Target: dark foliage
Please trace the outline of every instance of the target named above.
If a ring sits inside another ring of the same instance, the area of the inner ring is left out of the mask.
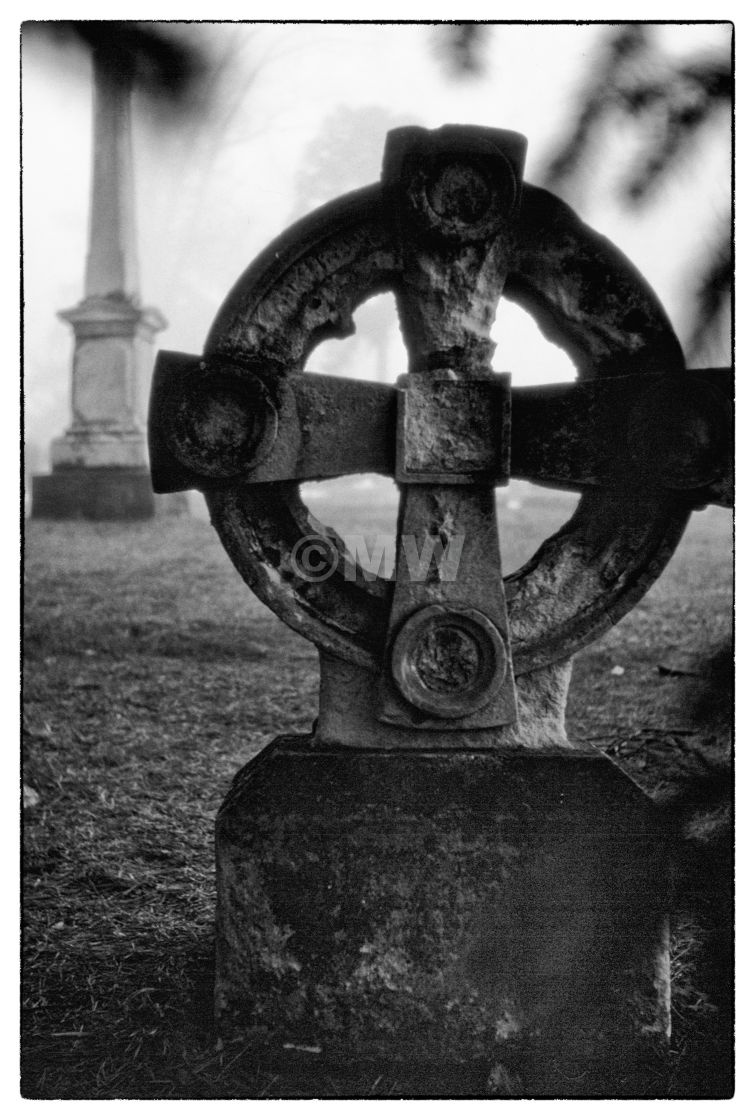
[[[46,36],[62,44],[73,42],[108,55],[114,68],[125,77],[131,77],[135,86],[152,99],[168,101],[178,107],[193,97],[209,66],[209,61],[198,45],[181,34],[181,30],[160,25],[130,21],[110,20],[88,21],[58,20],[54,21],[30,21],[23,25],[23,35]]]
[[[730,128],[732,95],[731,59],[727,56],[706,54],[689,60],[666,57],[655,45],[651,31],[643,25],[627,25],[608,34],[594,72],[581,91],[579,108],[573,127],[551,159],[544,177],[545,186],[568,195],[588,172],[591,154],[597,149],[608,131],[630,120],[639,139],[639,150],[619,187],[622,202],[631,209],[651,204],[661,183],[682,170],[704,142],[707,128]],[[712,247],[698,264],[699,276],[691,286],[692,325],[686,348],[691,360],[699,360],[709,339],[721,326],[729,305],[732,272],[731,231],[728,221],[722,229],[712,231]]]
[[[621,201],[630,210],[652,205],[663,182],[680,173],[705,143],[710,129],[730,129],[733,86],[730,54],[705,53],[695,57],[671,58],[658,46],[653,25],[629,24],[607,29],[600,49],[591,57],[589,70],[578,94],[572,123],[547,164],[541,184],[570,200],[583,188],[588,188],[593,172],[592,158],[612,131],[630,122],[639,145],[618,188]],[[715,351],[717,334],[723,335],[730,304],[732,265],[732,235],[730,219],[717,228],[699,231],[698,238],[709,245],[703,257],[695,262],[696,276],[689,286],[691,328],[685,349],[693,362],[705,360],[706,349]],[[485,68],[481,49],[490,28],[473,25],[453,25],[442,29],[441,51],[452,73],[458,77],[481,74]]]

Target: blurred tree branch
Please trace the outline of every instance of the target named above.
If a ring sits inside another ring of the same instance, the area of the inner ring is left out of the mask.
[[[618,188],[619,199],[626,208],[637,210],[652,205],[661,183],[682,172],[687,161],[707,143],[711,129],[730,129],[733,86],[729,54],[704,54],[691,58],[672,58],[658,47],[651,24],[630,24],[609,28],[578,95],[574,120],[547,164],[542,180],[545,187],[572,200],[582,191],[589,191],[593,177],[591,159],[612,129],[631,123],[639,148]],[[730,306],[732,263],[731,218],[701,232],[709,245],[695,264],[696,276],[689,282],[691,327],[685,345],[692,362],[702,361],[707,350],[723,348],[715,343],[725,334]],[[439,49],[456,78],[485,72],[481,49],[491,28],[486,25],[460,24],[440,28]]]
[[[645,26],[633,25],[614,32],[607,38],[595,73],[581,91],[580,106],[575,124],[552,157],[544,175],[544,185],[553,190],[569,188],[584,174],[586,158],[602,137],[602,129],[629,118],[636,122],[643,148],[638,162],[622,186],[622,199],[629,205],[644,203],[663,177],[678,170],[682,159],[700,142],[703,129],[720,111],[725,125],[731,107],[732,91],[731,70],[728,58],[705,56],[692,61],[674,60],[663,55],[655,48]]]

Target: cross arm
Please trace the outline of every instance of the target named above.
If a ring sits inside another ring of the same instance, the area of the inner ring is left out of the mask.
[[[733,435],[732,430],[733,374],[730,368],[692,370],[678,375],[645,374],[516,389],[512,390],[511,476],[566,489],[583,490],[623,481],[636,488],[661,488],[680,493],[693,505],[716,504],[731,507],[733,500]]]
[[[150,404],[149,441],[153,487],[158,494],[188,489],[212,490],[239,483],[262,483],[287,480],[312,481],[365,472],[392,474],[396,397],[393,386],[292,370],[271,379],[268,366],[247,364],[243,367],[223,360],[162,351],[156,364]]]
[[[251,484],[288,480],[310,481],[366,472],[396,475],[396,391],[395,386],[298,371],[286,372],[272,384],[263,365],[237,366],[227,361],[161,351],[156,368],[150,408],[149,437],[154,490],[159,493],[194,488],[208,491],[238,482]],[[687,494],[695,504],[732,505],[733,485],[731,417],[734,378],[730,369],[702,369],[675,376],[649,374],[511,389],[510,476],[558,488],[581,490],[604,486],[622,474],[632,485],[658,485]]]

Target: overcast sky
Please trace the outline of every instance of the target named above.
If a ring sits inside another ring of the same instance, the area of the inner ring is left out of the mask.
[[[522,131],[530,140],[525,178],[535,183],[564,128],[605,26],[519,25],[496,28],[488,50],[486,74],[479,80],[453,81],[437,52],[437,32],[427,25],[204,25],[192,31],[226,59],[224,78],[206,118],[180,130],[160,128],[139,100],[134,105],[134,141],[142,302],[158,307],[170,324],[157,340],[161,347],[198,353],[222,299],[250,260],[301,211],[304,155],[341,110],[370,110],[365,120],[438,126],[447,122],[474,123]],[[26,318],[25,360],[27,439],[41,453],[67,427],[72,341],[70,327],[56,318],[57,311],[75,305],[82,298],[88,215],[91,142],[90,62],[82,50],[62,50],[30,36],[24,46],[24,247]],[[681,332],[680,279],[685,261],[693,260],[709,218],[725,210],[729,190],[728,139],[722,132],[680,179],[663,187],[659,204],[638,221],[621,212],[611,192],[612,169],[621,164],[626,137],[617,135],[600,155],[604,166],[594,169],[599,188],[580,215],[616,242],[647,276]],[[511,308],[495,334],[500,343],[495,368],[512,370],[518,383],[570,376],[569,360],[541,339],[526,315]],[[333,153],[332,194],[378,178],[383,137],[367,129],[358,160]],[[683,54],[728,42],[728,27],[673,25],[658,32],[665,47]],[[403,361],[398,333],[390,350],[390,371],[359,360],[359,340],[329,346],[351,346],[356,373],[393,379]],[[311,368],[328,368],[334,359],[328,352],[312,356]]]

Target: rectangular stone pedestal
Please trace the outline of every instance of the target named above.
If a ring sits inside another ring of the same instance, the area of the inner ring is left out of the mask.
[[[35,476],[32,481],[32,517],[60,520],[82,519],[95,521],[110,520],[126,521],[151,519],[155,513],[155,501],[148,469],[119,467],[85,468],[68,467],[55,470],[50,474]]]
[[[475,1070],[488,1090],[526,1096],[642,1095],[648,1088],[648,1061],[663,1049],[669,1023],[665,845],[649,799],[600,752],[418,751],[350,750],[319,745],[308,736],[277,739],[240,772],[217,817],[218,915],[216,1001],[222,1031],[250,1033],[271,1061],[299,1048],[327,1068],[345,1069],[372,1063],[377,1075],[397,1065],[437,1070],[447,1083],[449,1069]]]

